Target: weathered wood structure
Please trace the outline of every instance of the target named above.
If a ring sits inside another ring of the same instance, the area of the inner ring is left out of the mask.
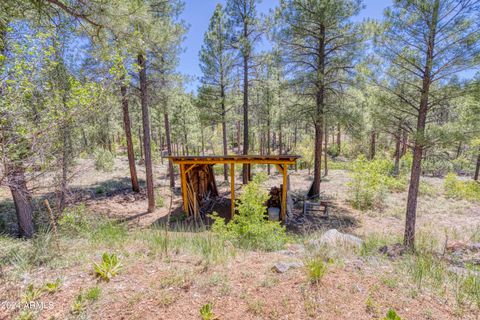
[[[294,165],[296,161],[301,156],[291,155],[263,156],[247,155],[233,155],[231,156],[173,156],[168,158],[175,164],[178,164],[180,169],[181,183],[183,204],[184,210],[187,215],[192,215],[197,216],[203,202],[207,199],[218,196],[218,192],[214,175],[213,166],[217,164],[228,164],[230,167],[231,208],[230,209],[232,218],[235,210],[234,204],[235,200],[235,164],[246,164],[250,165],[257,164],[268,164],[275,165],[280,173],[283,175],[283,182],[281,190],[281,205],[280,218],[283,222],[286,217],[288,165]]]

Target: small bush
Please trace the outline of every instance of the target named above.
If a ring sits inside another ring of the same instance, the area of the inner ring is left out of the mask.
[[[451,173],[446,176],[444,183],[445,196],[452,198],[463,199],[471,201],[480,201],[480,183],[473,181],[463,181],[459,180],[457,176],[453,173]]]
[[[105,253],[102,255],[102,259],[101,263],[94,262],[94,271],[96,276],[103,280],[108,282],[112,278],[116,276],[123,267],[119,260],[118,256],[115,254],[111,254]]]
[[[445,176],[448,172],[450,172],[454,170],[454,168],[451,162],[446,159],[426,159],[422,164],[422,174],[426,175],[430,175],[436,177],[441,177]]]
[[[220,217],[216,214],[213,215],[214,221],[211,230],[225,240],[228,240],[237,245],[244,248],[265,250],[269,251],[278,249],[284,246],[288,239],[285,227],[278,222],[270,221],[266,220],[266,208],[265,204],[269,196],[266,190],[262,189],[262,182],[266,179],[265,175],[258,174],[254,177],[253,181],[244,186],[243,191],[236,204],[238,212],[228,224],[225,224],[225,219]]]
[[[352,181],[348,183],[350,197],[350,201],[355,208],[362,210],[366,210],[374,208],[379,208],[383,207],[387,191],[399,192],[405,190],[407,185],[407,179],[402,176],[398,178],[391,176],[393,169],[393,165],[390,160],[382,159],[376,159],[369,162],[364,156],[360,156],[352,165],[352,172],[351,170]]]
[[[328,266],[323,260],[321,257],[313,257],[306,261],[306,269],[308,278],[311,283],[319,283],[324,276],[327,272]]]
[[[26,289],[22,297],[22,302],[28,304],[33,301],[37,300],[42,296],[43,292],[42,288],[36,288],[33,284],[29,284]]]
[[[110,172],[112,172],[114,167],[114,162],[115,158],[113,154],[107,150],[101,149],[102,150],[97,150],[94,154],[94,161],[95,169],[99,171]]]

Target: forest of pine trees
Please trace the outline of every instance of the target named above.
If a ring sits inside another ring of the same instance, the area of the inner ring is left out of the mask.
[[[184,2],[177,0],[126,1],[121,0],[101,1],[20,1],[4,0],[0,5],[1,120],[0,125],[1,159],[0,184],[10,190],[15,205],[20,235],[30,237],[34,234],[32,194],[34,182],[48,176],[56,194],[55,209],[61,213],[68,204],[70,181],[74,175],[76,160],[83,157],[128,157],[132,191],[139,192],[139,178],[146,183],[149,213],[154,210],[154,178],[160,174],[153,169],[152,162],[168,163],[168,155],[297,154],[303,156],[296,169],[307,169],[313,181],[307,194],[314,196],[322,192],[322,177],[328,175],[329,161],[352,161],[362,154],[369,159],[383,157],[393,162],[397,172],[400,159],[409,153],[413,156],[406,204],[405,244],[413,248],[419,183],[422,175],[444,175],[452,171],[478,181],[480,162],[480,78],[474,73],[480,62],[480,3],[473,0],[396,0],[386,11],[382,21],[357,19],[363,8],[361,0],[282,0],[267,14],[259,13],[259,0],[229,0],[215,6],[198,56],[202,76],[195,80],[176,71],[189,23],[181,19]],[[174,168],[171,163],[167,165],[170,187],[175,187]],[[251,180],[251,169],[245,164],[242,175],[244,184]],[[198,87],[192,93],[187,90],[191,81],[197,81]],[[138,177],[138,166],[145,166],[146,177]],[[225,164],[222,177],[228,182],[228,170]]]

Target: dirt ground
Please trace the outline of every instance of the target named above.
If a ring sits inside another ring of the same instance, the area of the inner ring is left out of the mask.
[[[54,266],[40,266],[16,276],[10,276],[7,270],[0,270],[0,319],[13,319],[19,315],[18,310],[9,310],[4,303],[17,300],[28,283],[40,284],[58,277],[62,279],[61,289],[56,293],[43,295],[40,301],[54,306],[35,313],[39,319],[201,319],[199,309],[207,303],[211,303],[217,319],[383,319],[388,309],[393,308],[404,319],[478,319],[478,313],[458,310],[451,296],[437,294],[428,290],[417,290],[390,260],[375,256],[365,258],[351,254],[330,266],[328,272],[319,284],[309,283],[304,268],[296,268],[283,273],[272,272],[272,266],[277,262],[304,261],[305,257],[293,248],[271,253],[240,251],[222,263],[207,264],[197,256],[173,251],[168,257],[151,255],[148,248],[134,241],[126,243],[119,253],[123,259],[124,270],[109,282],[97,281],[92,274],[92,261],[99,258],[104,248],[86,248],[84,243],[72,248],[82,255],[79,263]],[[71,184],[77,192],[74,201],[83,202],[94,212],[126,221],[132,230],[144,229],[164,218],[167,213],[181,208],[180,192],[171,193],[167,185],[164,165],[155,165],[156,194],[163,199],[164,205],[153,213],[146,213],[147,204],[144,194],[135,195],[128,190],[128,168],[125,160],[117,159],[113,173],[96,172],[90,160],[79,163],[80,169]],[[365,212],[355,210],[347,203],[349,175],[347,171],[332,170],[322,184],[322,189],[335,200],[330,219],[319,222],[324,230],[334,227],[364,238],[374,233],[393,239],[402,237],[406,192],[388,194],[385,208]],[[419,234],[428,234],[437,239],[440,247],[446,241],[456,239],[468,241],[474,232],[480,229],[480,203],[447,199],[441,194],[442,178],[424,178],[439,193],[419,198],[417,228]],[[82,315],[71,314],[72,302],[78,294],[97,284],[102,289],[100,298],[87,306]],[[293,193],[300,194],[308,189],[311,179],[304,170],[290,173],[290,185]],[[282,177],[274,173],[268,180],[268,186],[279,185]],[[228,197],[228,187],[217,180],[221,193]],[[9,198],[7,190],[0,190],[0,197]],[[139,178],[144,175],[143,169],[139,166]],[[49,192],[44,188],[39,188],[38,192]]]

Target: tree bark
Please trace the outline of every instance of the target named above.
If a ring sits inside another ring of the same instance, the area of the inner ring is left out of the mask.
[[[370,152],[370,158],[372,161],[375,157],[376,153],[376,131],[374,130],[372,130],[371,135]]]
[[[480,151],[479,149],[479,153],[477,158],[475,174],[474,175],[474,179],[475,181],[479,181],[480,169]]]
[[[337,145],[338,155],[340,155],[341,151],[341,131],[340,122],[337,127],[337,142],[336,140]]]
[[[248,155],[249,149],[249,115],[248,117],[249,107],[248,101],[249,95],[248,93],[249,85],[248,69],[249,65],[249,55],[246,51],[243,55],[243,103],[243,123],[244,127],[243,147],[243,155]],[[244,185],[250,181],[250,170],[248,164],[244,164],[243,167],[242,181]],[[243,33],[245,39],[248,39],[248,21],[244,21],[244,28]]]
[[[136,168],[134,151],[132,139],[130,119],[129,112],[129,106],[127,94],[127,88],[125,84],[122,84],[120,88],[122,99],[122,106],[123,118],[124,130],[126,139],[127,147],[127,154],[128,158],[131,181],[132,189],[135,193],[140,191],[139,185]]]
[[[395,146],[394,163],[394,167],[393,174],[396,178],[399,174],[399,168],[401,153],[401,134],[402,130],[400,126],[399,127],[395,136]]]
[[[222,120],[222,131],[223,151],[223,155],[226,156],[228,155],[227,134],[226,117],[225,95],[225,89],[223,85],[221,87],[221,96]],[[227,164],[224,164],[224,181],[227,182],[228,180],[228,171],[229,169]],[[223,76],[222,78],[222,83],[223,81]]]
[[[425,142],[425,130],[428,108],[429,93],[431,82],[431,75],[433,62],[436,31],[438,20],[439,4],[439,0],[435,0],[430,27],[426,53],[426,62],[425,69],[423,74],[422,89],[420,104],[418,111],[417,124],[413,153],[413,159],[410,182],[407,201],[405,229],[404,240],[404,245],[413,251],[415,244],[415,234],[416,214],[418,194],[420,180],[422,159]]]
[[[168,114],[167,112],[164,112],[164,120],[165,132],[165,136],[167,147],[167,152],[169,157],[172,156],[172,147],[170,131],[170,126]],[[175,179],[173,169],[173,164],[170,158],[168,161],[168,174],[170,182],[170,187],[173,188],[175,187]]]
[[[325,126],[324,131],[325,142],[324,143],[324,175],[325,177],[328,176],[328,133],[327,126]]]
[[[29,238],[33,236],[34,232],[33,213],[33,208],[31,202],[31,194],[27,187],[24,169],[20,166],[15,166],[14,168],[10,168],[8,174],[8,180],[9,186],[14,202],[19,229],[19,233],[21,237]]]
[[[139,73],[140,85],[141,104],[142,112],[143,134],[143,141],[145,158],[146,180],[147,192],[148,206],[147,211],[152,213],[155,209],[155,201],[153,179],[153,172],[151,156],[150,135],[150,125],[149,114],[148,101],[147,84],[146,63],[144,55],[140,53],[137,57],[139,67],[140,67]]]

